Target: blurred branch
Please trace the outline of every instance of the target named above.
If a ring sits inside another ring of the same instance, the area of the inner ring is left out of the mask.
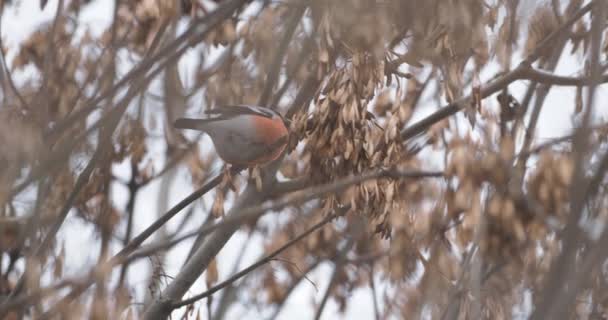
[[[298,278],[294,279],[286,290],[283,296],[276,309],[275,309],[270,317],[267,318],[270,320],[276,319],[279,314],[282,310],[289,297],[296,287],[300,284],[302,280],[307,279],[306,275],[313,271],[321,262],[321,259],[316,259],[314,262],[301,272]]]
[[[411,171],[385,170],[378,170],[352,177],[346,178],[330,183],[318,186],[314,186],[295,192],[294,194],[285,196],[278,200],[269,200],[264,203],[246,208],[239,211],[238,215],[228,215],[220,222],[183,235],[170,241],[148,246],[133,253],[129,258],[130,260],[149,255],[160,250],[166,250],[187,239],[199,235],[207,235],[219,228],[230,226],[238,226],[257,219],[266,212],[271,211],[278,211],[288,206],[306,202],[325,195],[342,191],[350,186],[370,180],[385,178],[400,179],[409,179],[432,178],[443,177],[443,173],[439,172]]]
[[[161,80],[162,82],[164,118],[164,130],[166,145],[166,149],[165,153],[168,158],[176,154],[174,144],[183,140],[181,134],[172,125],[175,119],[184,115],[187,105],[187,98],[185,97],[184,86],[180,77],[180,73],[178,67],[178,61],[174,61],[167,65]],[[157,205],[155,218],[160,217],[169,210],[171,187],[175,179],[177,172],[175,162],[164,165],[167,170],[162,173],[159,187],[158,196],[155,201]],[[179,21],[179,17],[174,17],[169,24],[166,37],[161,40],[163,44],[170,42],[175,39],[177,30],[177,25]],[[162,278],[157,276],[156,272],[151,272],[148,278],[148,288],[153,288],[160,287],[160,283]],[[161,271],[167,257],[166,252],[161,252],[155,256],[157,263],[151,267]],[[168,239],[167,225],[163,224],[156,232],[155,238],[163,241]],[[147,303],[153,298],[151,290],[147,290],[145,301]],[[200,133],[197,138],[201,136]],[[193,208],[189,211],[192,212]]]
[[[422,133],[433,125],[450,116],[453,115],[465,107],[470,101],[471,97],[464,97],[440,109],[426,117],[411,125],[402,131],[401,134],[402,139],[407,140],[421,133]],[[481,97],[485,98],[501,90],[509,84],[519,79],[520,75],[523,71],[523,67],[519,67],[497,79],[481,89]]]
[[[188,305],[210,296],[214,293],[233,283],[233,282],[253,271],[259,267],[273,260],[278,255],[284,251],[331,221],[339,215],[337,213],[333,213],[298,236],[288,242],[262,259],[253,264],[217,285],[202,293],[181,301],[172,303],[170,304],[170,308],[174,309]]]
[[[147,250],[142,248],[145,253],[136,252],[127,259],[123,258],[118,254],[103,265],[98,265],[96,269],[89,274],[81,277],[66,279],[59,283],[49,287],[38,289],[27,295],[23,295],[7,301],[0,305],[0,315],[15,309],[22,308],[38,300],[44,295],[53,293],[57,287],[64,287],[70,285],[73,287],[72,292],[67,295],[63,300],[69,300],[68,297],[73,298],[81,293],[93,283],[97,274],[107,272],[112,266],[119,265],[127,261],[133,262],[135,259],[148,256],[158,248],[151,248]],[[299,235],[304,238],[342,213],[335,213],[322,221],[315,227],[308,230],[306,234]],[[288,243],[284,247],[280,252],[276,252],[271,256],[267,256],[270,260],[292,245]],[[229,283],[223,283],[218,285],[226,285]],[[217,287],[214,292],[221,289]],[[296,242],[300,240],[294,241],[295,239],[290,242]]]
[[[354,242],[353,238],[350,238],[344,247],[340,251],[336,258],[334,269],[331,276],[327,287],[325,291],[322,299],[315,313],[314,319],[319,320],[322,314],[331,293],[338,280],[338,276],[341,270],[346,262],[346,256],[353,246]]]
[[[198,248],[169,285],[165,288],[161,294],[149,307],[143,315],[143,319],[166,319],[170,314],[172,309],[169,306],[171,302],[180,299],[195,281],[204,271],[212,260],[237,230],[239,225],[234,223],[232,224],[224,224],[219,228]],[[276,168],[276,161],[262,179],[263,183],[263,187],[261,191],[256,190],[258,189],[250,182],[245,190],[238,198],[235,204],[228,213],[225,220],[239,219],[241,215],[240,212],[241,208],[257,202],[264,196],[265,187],[274,176]]]
[[[60,290],[70,286],[73,286],[75,283],[73,279],[65,279],[55,284],[47,287],[41,288],[37,288],[32,290],[26,295],[21,295],[15,298],[8,301],[3,302],[0,306],[0,313],[3,315],[2,319],[8,319],[3,317],[10,311],[13,310],[22,309],[28,306],[36,303],[42,299],[46,297],[51,296],[57,293],[57,290]]]
[[[151,225],[143,231],[131,241],[118,253],[117,253],[113,259],[117,259],[125,257],[132,252],[138,247],[150,236],[184,208],[196,200],[201,197],[220,183],[222,178],[222,174],[218,174],[202,186],[187,197],[185,198],[173,207]],[[239,169],[232,169],[234,173],[240,171]]]
[[[32,259],[42,259],[43,255],[54,240],[56,235],[70,210],[79,193],[84,187],[88,181],[90,175],[95,167],[95,165],[99,158],[101,152],[96,152],[91,159],[84,170],[79,176],[71,192],[56,219],[40,244],[36,248],[32,256]],[[5,304],[9,303],[14,299],[16,295],[20,294],[24,287],[30,272],[30,267],[26,267],[26,268],[8,297],[0,306],[1,310]],[[0,316],[4,316],[6,315],[0,312]]]
[[[193,236],[196,236],[192,244],[184,262],[185,264],[192,257],[197,248],[201,245],[205,238],[210,232],[203,232],[203,230],[208,230],[206,229],[212,227],[215,221],[215,218],[211,212],[209,212],[199,228],[195,231],[188,234],[182,236],[176,237],[172,240],[164,243],[171,246],[166,248],[169,248],[176,244],[180,243],[180,242]],[[190,237],[186,236],[190,235]]]
[[[147,318],[164,318],[170,313],[171,309],[167,307],[173,296],[182,295],[186,290],[185,286],[194,281],[202,272],[206,265],[201,266],[201,260],[210,261],[222,247],[224,242],[243,224],[256,220],[267,211],[278,210],[290,205],[311,200],[330,193],[338,192],[354,184],[361,183],[368,180],[382,178],[393,178],[397,179],[410,178],[443,177],[443,173],[437,172],[403,171],[393,170],[378,170],[341,180],[332,183],[306,189],[295,195],[288,196],[276,201],[269,201],[243,209],[240,208],[259,196],[257,192],[252,190],[253,186],[249,185],[239,200],[245,202],[236,204],[221,222],[214,225],[210,228],[199,232],[210,232],[217,229],[211,236],[186,264],[174,282],[164,291],[168,291],[145,313]],[[204,252],[204,257],[196,256]]]
[[[74,298],[83,293],[94,281],[96,272],[105,272],[114,266],[120,265],[126,262],[131,262],[135,259],[127,256],[132,252],[157,230],[161,227],[184,208],[213,188],[221,181],[221,175],[217,175],[212,179],[200,188],[174,206],[164,215],[130,241],[127,245],[104,264],[98,266],[87,276],[79,281],[73,281],[78,284],[74,286],[71,292],[62,299],[59,303],[55,304],[55,308],[48,311],[46,316],[50,316],[56,312],[56,307]],[[21,306],[15,306],[10,300],[0,304],[0,317],[10,310]],[[144,256],[137,256],[138,258]]]
[[[587,104],[580,127],[575,132],[573,148],[574,165],[570,193],[570,213],[563,238],[563,245],[561,253],[553,263],[540,296],[541,302],[534,310],[531,319],[545,319],[557,317],[565,314],[578,290],[577,283],[571,283],[576,276],[576,255],[581,242],[580,239],[582,235],[579,226],[579,222],[586,200],[593,195],[589,193],[590,180],[585,176],[587,154],[589,150],[589,132],[594,105],[595,91],[601,80],[600,55],[602,48],[602,36],[607,16],[607,2],[603,0],[597,0],[590,3],[594,5],[593,18],[591,24],[591,47],[589,53],[589,65],[592,79],[594,80],[589,87]],[[604,176],[606,167],[602,164],[595,176]]]
[[[318,87],[321,81],[317,78],[317,74],[311,71],[308,77],[302,86],[292,105],[288,110],[286,114],[286,118],[292,119],[295,114],[301,110],[307,108],[309,102],[313,97],[314,92]]]
[[[597,83],[604,83],[608,82],[608,75],[600,75],[598,80],[595,76],[570,77],[555,75],[555,74],[540,70],[529,68],[524,71],[521,79],[530,80],[547,85],[566,86],[591,86]]]
[[[135,204],[137,196],[141,186],[137,181],[139,174],[138,170],[137,165],[135,161],[131,161],[131,178],[128,182],[127,187],[129,191],[129,198],[126,205],[127,221],[125,236],[123,241],[123,245],[127,245],[131,239],[133,226],[134,212]],[[123,284],[126,277],[129,264],[125,263],[122,267],[119,278],[117,287],[122,287]]]
[[[532,143],[542,108],[550,90],[552,83],[544,83],[540,86],[537,86],[541,81],[536,81],[532,83],[530,88],[538,88],[534,91],[530,91],[530,100],[534,94],[535,96],[534,105],[525,131],[523,144],[520,150],[524,152],[522,157],[518,159],[517,164],[520,168],[518,174],[521,181],[525,175],[527,159],[525,152],[529,149]],[[562,37],[546,63],[546,69],[552,71],[556,68],[563,50],[565,47],[567,39]],[[543,73],[550,76],[538,77],[539,80],[542,78],[548,78],[552,75],[548,72],[538,71],[538,73]],[[526,101],[526,108],[529,101]]]
[[[599,0],[594,0],[580,10],[543,40],[539,44],[531,54],[522,61],[518,67],[481,88],[480,93],[481,98],[485,98],[501,90],[513,82],[519,80],[528,80],[525,75],[530,76],[529,70],[532,63],[536,61],[540,56],[541,52],[551,45],[553,41],[562,35],[563,31],[570,27],[583,16],[590,11],[594,3]],[[402,139],[406,140],[423,132],[433,125],[465,108],[471,100],[473,96],[468,96],[460,99],[440,109],[405,129],[401,133]]]
[[[380,315],[378,303],[377,298],[377,291],[374,276],[374,263],[372,262],[371,261],[370,266],[369,276],[370,278],[371,296],[374,313],[374,316],[376,320],[380,320]]]
[[[188,49],[189,45],[173,52],[178,44],[187,40],[195,30],[198,25],[209,22],[209,27],[203,30],[199,36],[189,40],[188,44],[193,44],[198,37],[202,37],[209,32],[227,16],[240,7],[244,0],[232,0],[225,3],[211,14],[199,20],[182,35],[161,49],[156,54],[152,53],[160,41],[162,32],[158,33],[153,40],[145,59],[112,87],[89,102],[84,107],[73,113],[47,133],[51,136],[60,134],[78,120],[85,117],[96,108],[99,103],[117,92],[122,86],[133,83],[134,79],[140,76],[145,76],[142,80],[137,82],[129,88],[130,92],[135,93],[143,88],[162,71],[166,66],[175,61]],[[68,141],[65,146],[60,148],[45,160],[41,161],[42,165],[38,168],[34,168],[28,178],[12,190],[10,197],[22,191],[32,182],[36,180],[45,172],[49,170],[49,166],[54,163],[65,163],[61,160],[69,154],[65,149],[70,150],[80,141],[87,137],[87,135],[100,127],[109,119],[124,111],[119,108],[115,108],[89,127],[85,133],[76,139]],[[147,69],[155,65],[156,60],[166,55],[170,55],[166,60],[158,64],[156,68],[146,75]],[[122,102],[129,101],[131,97],[128,93]],[[168,21],[164,21],[165,26]]]
[[[217,175],[202,187],[176,205],[164,215],[132,240],[103,267],[105,267],[117,265],[134,259],[143,256],[138,254],[130,256],[128,255],[146,240],[150,236],[182,209],[216,186],[221,180],[221,175]],[[77,296],[83,292],[92,284],[92,280],[89,280],[74,288],[70,294],[63,299],[71,299],[75,296]],[[192,235],[204,234],[206,232],[210,232],[219,226],[224,227],[228,225],[228,223],[220,224],[222,223],[212,226],[213,228],[206,229]],[[299,94],[295,101],[300,103],[303,99]],[[241,170],[238,168],[233,168],[235,173]],[[0,310],[9,310],[0,305]],[[171,247],[175,242],[171,241],[168,247]],[[182,240],[186,238],[183,236]],[[49,311],[51,314],[53,310]]]
[[[283,195],[288,193],[298,191],[308,187],[313,183],[308,177],[300,177],[285,181],[277,182],[268,196],[270,197]]]
[[[554,15],[558,23],[562,24],[563,22],[563,18],[561,14],[560,7],[560,1],[558,0],[551,0],[551,7]]]
[[[568,20],[564,22],[555,30],[551,33],[536,46],[535,50],[530,54],[522,62],[522,64],[530,65],[540,58],[542,54],[544,49],[552,45],[554,40],[560,38],[564,33],[570,27],[587,13],[591,11],[597,2],[603,0],[593,0],[579,10],[574,14]]]
[[[531,148],[526,152],[525,156],[529,156],[540,152],[546,149],[561,143],[570,142],[574,139],[575,133],[573,133],[558,137],[552,138]],[[600,125],[594,126],[589,129],[592,131],[599,131],[608,129],[608,124],[602,124]],[[515,157],[524,157],[524,151],[520,151],[520,153]]]
[[[122,100],[120,105],[117,108],[120,112],[109,118],[99,139],[99,143],[95,152],[87,165],[77,179],[75,184],[60,211],[55,221],[51,226],[41,243],[37,246],[32,255],[34,259],[40,259],[45,253],[53,242],[60,228],[77,198],[79,194],[84,188],[87,183],[92,172],[107,150],[111,146],[112,140],[112,135],[119,123],[120,118],[127,108],[131,99],[135,95],[127,93],[126,97]],[[9,300],[21,291],[28,275],[27,267],[26,270],[19,280],[10,295]]]
[[[540,112],[549,91],[550,87],[549,85],[544,85],[536,91],[538,84],[537,82],[533,82],[529,85],[522,104],[523,110],[522,114],[526,114],[533,96],[536,92],[535,104],[529,122],[528,126],[525,132],[523,146],[521,150],[526,151],[529,149]],[[559,41],[548,60],[543,64],[546,64],[546,70],[553,71],[556,67],[568,39],[566,37],[558,35],[554,38],[559,40]],[[521,167],[519,174],[519,179],[522,179],[525,174],[527,158],[524,154],[524,157],[518,161]],[[523,117],[517,119],[512,129],[512,135],[516,136],[518,127],[524,123],[524,120]],[[558,23],[563,25],[563,18],[559,15],[558,8],[554,2],[553,7],[555,16],[558,18]],[[571,2],[572,7],[568,9],[574,10],[580,8],[581,3]]]
[[[15,84],[13,80],[12,74],[8,66],[6,61],[6,57],[4,48],[5,48],[2,38],[2,36],[0,36],[0,58],[2,65],[3,72],[10,88],[13,93],[17,98],[21,105],[24,110],[28,110],[29,108],[26,101],[20,93]],[[3,1],[0,5],[0,35],[2,34],[2,22],[4,14],[4,8],[5,4]]]
[[[129,104],[129,97],[135,96],[127,94],[121,105],[116,109],[122,111],[109,119],[110,121],[100,135],[99,143],[95,152],[87,165],[77,179],[70,193],[62,207],[56,219],[47,232],[40,244],[37,246],[32,255],[32,259],[42,259],[46,252],[54,241],[57,234],[74,204],[79,194],[84,188],[88,182],[90,176],[97,164],[107,152],[107,148],[111,147],[112,139],[112,135],[119,123],[122,115],[126,110]],[[29,269],[27,266],[25,270],[7,299],[3,303],[9,302],[18,294],[22,291],[29,275]],[[4,316],[2,313],[0,316]]]
[[[317,35],[318,25],[319,24],[315,24],[314,28],[310,36],[306,39],[301,51],[298,56],[295,64],[292,69],[287,69],[287,78],[281,86],[275,95],[270,105],[271,108],[276,108],[280,100],[289,87],[293,80],[295,75],[304,63],[306,61],[307,61],[315,45],[315,36]],[[313,71],[307,80],[308,82],[311,77],[316,79],[316,75]]]
[[[108,112],[107,116],[103,118],[97,123],[101,123],[102,136],[99,140],[99,144],[94,155],[89,163],[78,179],[60,214],[56,223],[47,234],[45,239],[36,251],[38,253],[45,249],[53,238],[66,217],[78,194],[87,182],[91,172],[95,166],[95,162],[106,153],[107,148],[111,147],[112,141],[112,135],[120,122],[121,117],[126,111],[131,101],[137,94],[139,88],[152,79],[144,79],[144,81],[139,81],[137,85],[130,87],[124,98],[117,104],[116,108]]]
[[[23,191],[29,184],[37,180],[50,171],[56,168],[57,164],[66,164],[72,150],[80,143],[86,139],[88,135],[112,122],[119,121],[122,116],[129,106],[132,99],[152,81],[161,70],[160,69],[152,73],[142,79],[134,79],[131,84],[125,95],[120,101],[116,103],[116,107],[107,112],[98,120],[81,134],[67,141],[62,145],[56,148],[50,155],[46,155],[40,160],[38,165],[32,169],[27,178],[12,189],[9,194],[10,198]],[[162,35],[162,31],[156,34],[147,54],[151,54],[155,48],[157,43]],[[111,76],[110,68],[104,70],[103,76]],[[100,100],[99,103],[105,99],[111,96],[107,96]],[[53,137],[53,132],[48,135]]]
[[[512,71],[502,76],[481,89],[481,97],[486,98],[491,95],[498,92],[513,82],[520,80],[531,80],[552,85],[571,86],[579,86],[588,84],[593,80],[589,77],[570,77],[554,75],[534,69],[522,64]],[[442,108],[423,119],[410,126],[401,132],[402,139],[406,140],[419,134],[441,120],[454,114],[466,106],[472,97],[464,97]],[[602,75],[599,80],[599,83],[603,83],[608,82],[608,75]]]
[[[145,76],[147,72],[149,76],[159,74],[168,65],[175,61],[188,50],[191,46],[196,44],[224,20],[231,15],[244,4],[247,0],[229,0],[223,2],[218,8],[211,13],[201,18],[195,20],[189,28],[181,35],[154,53],[144,59],[110,88],[88,102],[80,109],[56,125],[48,134],[54,135],[64,131],[71,126],[77,121],[87,116],[96,109],[98,104],[102,101],[118,92],[123,86],[127,85],[140,76]]]
[[[142,187],[147,185],[153,181],[161,177],[168,172],[177,166],[194,148],[198,143],[203,134],[199,134],[195,139],[190,142],[183,148],[173,153],[170,159],[166,162],[164,167],[157,173],[141,182],[140,185]]]
[[[220,298],[215,311],[209,318],[211,320],[219,320],[224,319],[226,313],[230,307],[235,301],[237,297],[237,293],[239,289],[246,281],[242,280],[236,287],[233,282],[225,286],[224,290]],[[251,239],[255,232],[255,228],[251,228],[248,233],[247,238],[240,248],[238,257],[237,257],[230,274],[235,275],[240,271],[238,271],[244,257],[249,248],[252,243]],[[207,301],[209,307],[213,300],[210,296]]]
[[[300,3],[292,9],[292,13],[289,18],[283,37],[277,49],[267,77],[265,86],[259,98],[258,105],[263,106],[267,105],[271,96],[274,87],[277,81],[281,69],[282,63],[287,52],[288,47],[300,21],[308,7],[307,1],[303,1],[303,3]]]
[[[461,300],[464,294],[466,293],[464,285],[465,279],[467,273],[470,269],[474,254],[478,251],[478,247],[474,244],[468,251],[462,261],[460,274],[457,281],[450,289],[447,305],[442,315],[441,319],[444,320],[453,319],[457,319],[460,311],[461,305]]]
[[[212,260],[232,236],[238,229],[239,225],[231,224],[226,223],[211,235],[210,239],[203,243],[194,253],[189,261],[184,265],[179,273],[175,278],[163,292],[161,297],[154,302],[152,304],[144,314],[144,319],[163,319],[169,316],[171,310],[166,308],[167,301],[176,300],[181,298],[194,282],[204,271]],[[275,181],[276,172],[282,159],[281,158],[266,166],[262,172],[262,189],[258,191],[258,187],[249,183],[243,193],[239,196],[234,205],[229,212],[226,219],[241,219],[241,214],[240,210],[244,207],[257,203],[266,196],[268,191],[265,186]],[[312,93],[318,85],[318,82],[313,79],[304,86],[300,90],[293,101],[287,114],[289,119],[294,112],[309,102],[312,97]]]
[[[55,66],[56,48],[55,38],[62,14],[64,6],[64,0],[58,0],[58,3],[54,18],[52,23],[50,33],[45,38],[46,42],[45,51],[42,68],[42,85],[38,90],[34,100],[34,105],[42,107],[44,118],[48,119],[48,110],[50,107],[46,98],[50,95],[48,91],[48,86],[53,73],[53,69],[60,66]]]

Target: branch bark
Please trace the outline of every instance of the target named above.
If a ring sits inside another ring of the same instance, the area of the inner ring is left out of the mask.
[[[483,87],[480,91],[481,98],[485,98],[503,89],[511,83],[518,80],[533,80],[528,77],[534,76],[529,71],[531,66],[540,56],[541,52],[547,47],[556,39],[561,36],[562,32],[573,25],[583,16],[590,11],[594,3],[599,0],[594,0],[580,10],[542,41],[529,56],[524,59],[514,70],[502,76]],[[438,110],[430,115],[410,126],[401,132],[401,135],[404,140],[411,138],[423,132],[436,123],[456,113],[462,109],[471,101],[472,97],[468,96],[460,99]]]
[[[273,260],[278,255],[293,245],[324,226],[339,215],[335,213],[328,216],[304,232],[288,242],[265,257],[239,272],[228,279],[204,292],[196,295],[188,299],[172,303],[170,307],[174,309],[191,304],[208,297],[229,285],[263,265]]]
[[[607,16],[607,7],[608,3],[604,0],[597,0],[592,2],[594,9],[591,32],[591,46],[589,54],[591,77],[593,81],[589,88],[587,106],[580,126],[575,133],[573,153],[575,166],[571,184],[570,203],[570,215],[564,232],[562,253],[553,263],[549,274],[546,279],[544,288],[541,295],[541,302],[532,315],[530,319],[546,319],[562,316],[571,304],[574,296],[577,292],[576,287],[571,281],[576,277],[575,268],[576,255],[580,245],[581,231],[578,225],[586,200],[592,195],[588,192],[591,180],[585,176],[586,161],[589,145],[590,124],[594,106],[595,89],[601,80],[601,70],[599,61],[602,44],[602,35]],[[597,172],[596,176],[603,176],[605,172]],[[600,169],[604,169],[603,164]]]

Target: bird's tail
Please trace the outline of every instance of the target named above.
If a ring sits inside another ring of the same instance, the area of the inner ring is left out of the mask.
[[[179,129],[190,129],[194,130],[207,131],[207,127],[208,128],[207,124],[214,120],[212,119],[195,119],[185,118],[181,118],[176,120],[173,124],[173,127]]]

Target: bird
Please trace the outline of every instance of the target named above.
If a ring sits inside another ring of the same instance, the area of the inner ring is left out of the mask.
[[[213,143],[218,156],[227,163],[233,165],[249,167],[266,164],[278,158],[287,146],[289,131],[289,121],[278,112],[265,107],[245,105],[229,105],[210,109],[205,111],[207,117],[201,119],[181,118],[174,121],[173,126],[178,129],[188,129],[201,131],[209,135]]]

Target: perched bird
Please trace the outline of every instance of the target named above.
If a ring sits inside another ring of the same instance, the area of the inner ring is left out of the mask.
[[[179,118],[174,123],[174,127],[180,129],[189,129],[202,131],[208,134],[212,140],[218,155],[229,164],[249,167],[266,163],[278,158],[285,148],[288,141],[288,122],[281,114],[271,109],[262,107],[241,105],[214,108],[205,112],[209,117],[202,119]]]

